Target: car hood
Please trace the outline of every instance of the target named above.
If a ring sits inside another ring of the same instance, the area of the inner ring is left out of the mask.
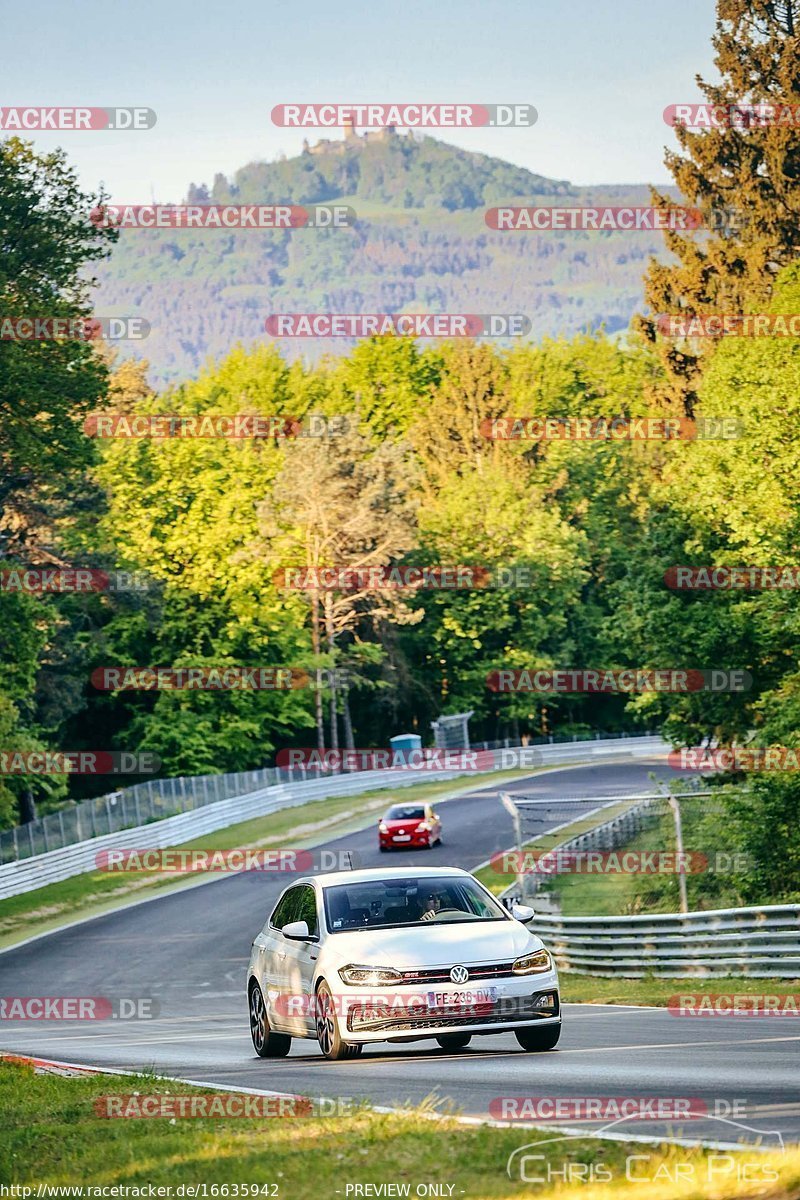
[[[422,922],[413,926],[391,929],[374,929],[333,934],[326,940],[325,951],[341,965],[349,963],[390,966],[403,970],[460,963],[465,965],[511,961],[522,954],[541,947],[543,942],[518,922],[509,920],[501,922],[482,921],[441,924]]]

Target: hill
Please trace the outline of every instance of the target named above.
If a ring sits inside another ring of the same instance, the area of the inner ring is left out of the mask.
[[[237,342],[263,341],[265,317],[277,312],[398,312],[407,310],[526,314],[532,322],[532,339],[602,326],[611,332],[624,329],[642,302],[641,276],[650,255],[664,253],[659,233],[501,233],[485,227],[483,208],[498,204],[647,204],[645,185],[579,189],[565,181],[551,180],[494,158],[462,150],[434,139],[380,133],[321,143],[288,160],[247,164],[230,180],[218,174],[211,186],[190,184],[186,199],[197,203],[308,203],[334,201],[351,204],[358,218],[355,228],[331,230],[124,230],[109,262],[100,267],[96,311],[101,315],[140,315],[153,326],[149,337],[141,343],[122,343],[122,352],[148,358],[154,383],[177,382],[193,374],[209,357],[220,358]],[[283,341],[285,357],[315,358],[349,349],[346,341]]]

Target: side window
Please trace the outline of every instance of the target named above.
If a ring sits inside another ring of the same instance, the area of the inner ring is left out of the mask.
[[[317,902],[314,887],[305,885],[298,889],[301,895],[297,913],[293,919],[306,921],[310,935],[316,935],[318,931]]]
[[[284,925],[299,919],[298,912],[303,888],[298,886],[289,889],[278,903],[270,919],[270,925],[275,928],[282,929]]]

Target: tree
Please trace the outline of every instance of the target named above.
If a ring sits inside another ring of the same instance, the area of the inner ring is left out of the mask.
[[[92,448],[82,432],[81,421],[105,393],[106,371],[90,342],[66,338],[57,340],[0,340],[0,530],[7,553],[26,553],[36,539],[36,530],[48,524],[47,502],[67,492],[92,459]],[[0,142],[0,307],[4,318],[90,318],[90,291],[95,281],[86,270],[93,261],[106,256],[118,233],[93,224],[88,215],[104,198],[82,193],[62,151],[37,156],[29,143],[13,138]]]
[[[272,493],[258,508],[262,531],[268,539],[264,552],[275,568],[300,568],[310,573],[313,580],[307,590],[317,677],[316,714],[318,748],[324,749],[320,680],[320,658],[324,640],[330,666],[337,664],[337,642],[344,635],[354,635],[361,624],[369,623],[374,630],[385,619],[401,624],[415,618],[398,591],[374,588],[369,581],[351,588],[320,587],[313,579],[322,568],[366,569],[384,567],[407,552],[415,544],[413,478],[407,446],[390,440],[374,443],[353,425],[343,436],[299,440],[286,446],[284,465]],[[337,687],[334,679],[330,688],[330,740],[332,749],[338,749]],[[346,725],[350,727],[350,713],[346,710]]]
[[[658,337],[655,320],[658,314],[740,313],[758,311],[770,294],[777,271],[800,254],[800,132],[794,120],[772,122],[734,120],[720,127],[693,131],[677,123],[674,129],[682,152],[668,151],[665,160],[685,203],[701,211],[704,226],[690,233],[665,232],[666,247],[679,261],[663,263],[652,260],[645,281],[645,295],[652,315],[639,319],[638,326],[645,337],[656,344],[667,374],[666,397],[682,404],[691,416],[696,400],[696,390],[710,339],[701,339],[701,343]],[[718,0],[716,30],[713,40],[720,82],[711,84],[698,77],[697,82],[709,104],[726,107],[751,103],[774,105],[778,111],[800,105],[800,0]],[[675,199],[653,190],[653,203],[667,209]]]

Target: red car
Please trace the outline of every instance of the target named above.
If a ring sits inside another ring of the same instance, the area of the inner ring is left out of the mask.
[[[379,822],[379,849],[384,852],[393,847],[405,848],[410,847],[431,847],[437,842],[441,843],[441,821],[430,805],[415,803],[393,805]]]

